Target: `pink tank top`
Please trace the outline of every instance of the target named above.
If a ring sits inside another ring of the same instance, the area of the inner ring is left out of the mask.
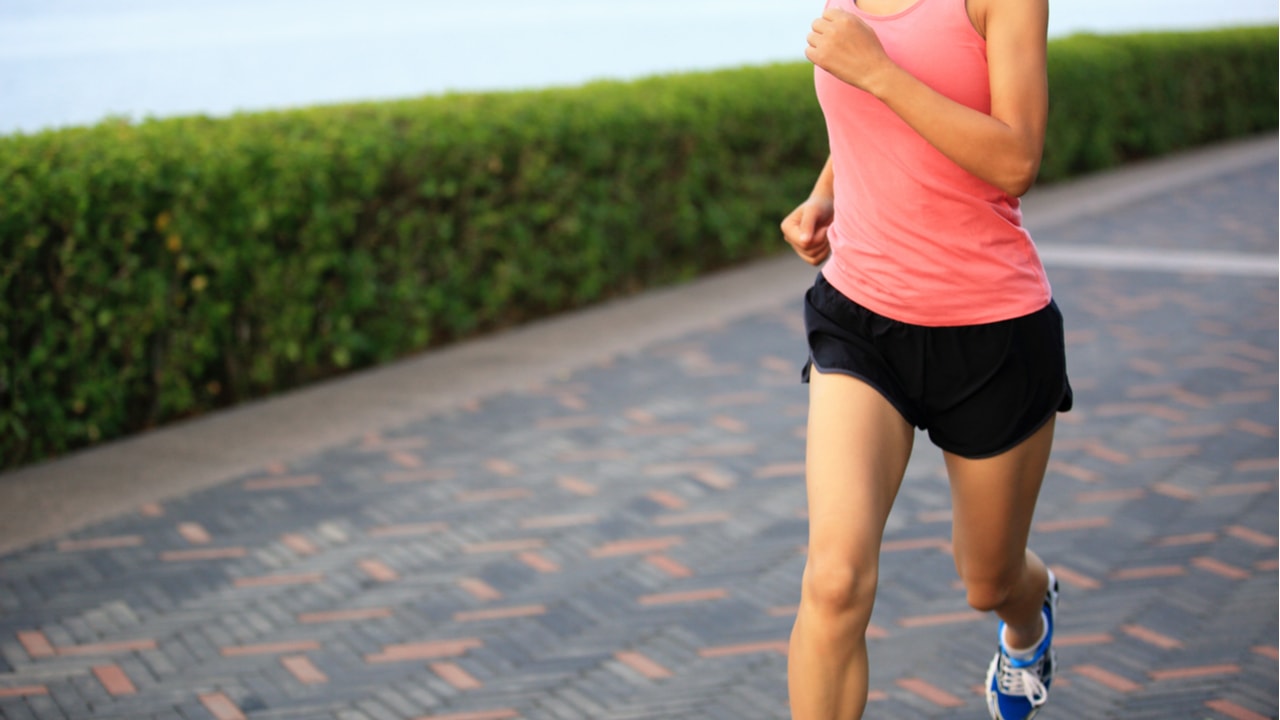
[[[822,271],[829,282],[848,297],[881,315],[916,325],[951,326],[994,322],[1030,314],[1049,304],[1050,286],[1030,234],[1023,227],[1019,200],[966,171],[938,151],[879,100],[818,68],[815,75],[816,91],[826,119],[835,181],[835,217],[829,235],[833,255]],[[879,17],[861,11],[852,0],[829,0],[827,4],[861,16],[877,34],[888,55],[908,72],[945,96],[984,113],[990,113],[990,93],[985,41],[972,26],[964,0],[921,0],[899,13]]]

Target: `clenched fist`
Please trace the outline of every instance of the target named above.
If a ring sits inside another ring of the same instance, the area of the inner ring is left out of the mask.
[[[877,80],[893,65],[873,29],[860,18],[846,11],[829,7],[812,25],[812,31],[808,36],[808,47],[805,52],[807,59],[846,83],[873,93]]]
[[[820,198],[810,198],[795,209],[782,221],[781,228],[785,239],[802,259],[814,266],[821,264],[830,254],[828,231],[834,216],[832,200]]]

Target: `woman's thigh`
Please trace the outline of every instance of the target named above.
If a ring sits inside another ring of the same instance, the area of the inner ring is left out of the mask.
[[[1051,419],[1028,439],[1000,455],[981,459],[969,459],[950,453],[944,453],[951,484],[953,507],[953,546],[957,568],[965,581],[1000,582],[1021,570],[1037,501],[1049,458],[1055,422]]]
[[[810,531],[810,563],[832,563],[851,569],[876,564],[884,528],[902,480],[914,439],[914,429],[876,389],[849,375],[820,373],[815,367],[810,379],[810,400],[806,457],[806,477]]]

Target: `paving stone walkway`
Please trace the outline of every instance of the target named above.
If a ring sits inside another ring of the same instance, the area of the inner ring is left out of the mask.
[[[807,389],[797,381],[804,356],[798,289],[795,302],[386,432],[356,436],[298,461],[269,464],[234,481],[0,556],[0,717],[10,720],[277,720],[497,720],[786,719],[786,642],[796,607],[806,539],[802,458]],[[1064,583],[1058,643],[1062,671],[1043,719],[1252,720],[1277,717],[1277,282],[1274,274],[1187,267],[1159,272],[1051,266],[1050,275],[1066,321],[1077,409],[1063,418],[1031,541]],[[978,688],[995,643],[995,623],[966,607],[949,554],[949,498],[940,456],[922,436],[886,535],[880,595],[871,630],[871,718],[984,718]],[[1272,161],[1037,235],[1042,244],[1126,247],[1172,255],[1187,250],[1264,254],[1276,267],[1278,167]]]

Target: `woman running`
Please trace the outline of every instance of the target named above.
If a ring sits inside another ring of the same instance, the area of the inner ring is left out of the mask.
[[[806,472],[810,533],[801,604],[791,638],[788,677],[795,720],[853,720],[862,717],[867,699],[868,661],[865,637],[876,592],[881,539],[919,427],[942,449],[952,491],[954,561],[972,607],[999,616],[998,648],[985,680],[989,710],[995,720],[1028,720],[1043,708],[1053,676],[1057,582],[1045,565],[1026,545],[1050,451],[1056,413],[1070,410],[1072,395],[1066,376],[1062,320],[1036,250],[1022,223],[1019,198],[1035,180],[1041,158],[1048,111],[1046,60],[1048,0],[830,0],[808,37],[807,57],[815,64],[816,91],[827,122],[830,156],[810,196],[781,223],[785,238],[804,260],[824,267],[806,297],[805,316],[810,353],[804,376],[810,387]]]

